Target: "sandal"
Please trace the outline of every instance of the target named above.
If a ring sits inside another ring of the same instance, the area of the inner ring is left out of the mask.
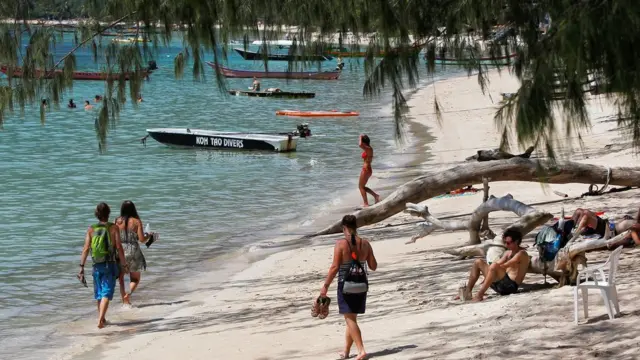
[[[320,312],[320,307],[321,297],[318,297],[314,303],[312,307],[311,312],[312,317],[318,317],[318,316]]]
[[[328,316],[329,312],[329,306],[332,300],[328,297],[321,297],[323,298],[319,298],[319,302],[320,302],[318,318],[320,319],[324,319]]]

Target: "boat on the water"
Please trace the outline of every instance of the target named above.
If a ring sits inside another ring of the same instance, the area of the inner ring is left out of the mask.
[[[87,81],[96,80],[94,81],[111,79],[118,80],[122,74],[118,73],[94,72],[74,71],[72,75],[72,80],[85,80]],[[46,71],[38,69],[34,73],[34,78],[52,79],[57,74],[62,74],[63,70]],[[22,77],[22,67],[15,67],[11,68],[6,66],[0,66],[0,72],[1,72],[8,76],[15,77]],[[151,71],[144,69],[141,75],[143,78],[148,77]],[[127,81],[134,75],[131,73],[124,73],[124,80]]]
[[[297,139],[312,136],[307,124],[297,125],[296,131],[285,133],[259,133],[237,132],[225,132],[206,130],[183,128],[155,128],[146,130],[149,135],[155,140],[165,145],[183,147],[195,147],[220,150],[251,150],[284,152],[295,151],[297,147]]]
[[[314,98],[316,93],[308,92],[292,92],[282,91],[278,89],[271,91],[268,89],[265,91],[256,91],[234,90],[230,90],[228,91],[230,95],[239,96],[258,97],[281,98],[295,99],[298,98]]]
[[[284,116],[303,117],[347,117],[360,116],[359,112],[353,111],[340,111],[336,110],[322,111],[312,111],[290,110],[276,110],[276,115]]]
[[[152,42],[152,40],[147,38],[139,37],[127,37],[125,38],[121,37],[117,37],[112,40],[112,42],[123,44],[140,43],[148,43]]]
[[[266,45],[271,46],[284,47],[288,47],[293,46],[293,40],[267,40],[264,42],[261,40],[256,40],[252,42],[252,45],[257,45],[261,46],[266,43]]]
[[[267,54],[266,57],[268,60],[277,61],[323,61],[330,60],[333,58],[331,56],[319,55],[308,55],[286,54]],[[237,48],[234,48],[235,51],[246,60],[264,60],[265,55],[261,53],[257,52],[250,51]]]
[[[340,71],[309,72],[276,72],[272,71],[266,72],[262,71],[240,70],[231,69],[211,62],[206,63],[214,69],[218,68],[223,76],[230,78],[266,78],[289,79],[298,79],[321,80],[337,80],[340,75]]]
[[[450,65],[460,65],[469,64],[473,62],[477,62],[483,65],[495,65],[493,64],[505,65],[513,61],[517,55],[516,53],[512,53],[505,56],[501,56],[493,58],[491,57],[484,57],[473,59],[466,58],[461,59],[455,58],[444,58],[436,56],[435,63],[439,64]]]

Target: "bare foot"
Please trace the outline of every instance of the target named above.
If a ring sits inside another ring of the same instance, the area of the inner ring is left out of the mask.
[[[380,202],[380,196],[378,195],[374,195],[375,203],[378,204],[376,203]]]
[[[131,305],[130,300],[130,294],[126,294],[123,298],[123,304],[126,305]]]
[[[343,352],[339,352],[341,353],[338,353],[338,359],[340,360],[349,359],[351,356],[347,353]]]
[[[106,320],[104,319],[100,319],[98,324],[98,328],[100,329],[104,328],[106,324]]]
[[[479,302],[484,300],[484,297],[483,296],[479,296],[477,293],[476,296],[473,297],[472,301],[475,302]]]
[[[363,352],[359,354],[356,358],[356,360],[360,360],[367,359],[368,354],[365,352]]]

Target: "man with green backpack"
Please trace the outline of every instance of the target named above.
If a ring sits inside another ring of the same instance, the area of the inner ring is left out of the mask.
[[[105,203],[101,203],[96,207],[95,215],[99,222],[89,227],[85,236],[85,241],[81,257],[80,266],[80,271],[77,277],[86,285],[86,281],[84,275],[84,267],[89,251],[91,254],[93,263],[92,272],[94,283],[94,294],[97,304],[99,317],[98,328],[104,328],[106,321],[105,317],[110,302],[112,300],[117,279],[120,271],[118,262],[123,265],[125,272],[127,265],[123,248],[120,241],[120,237],[118,227],[109,222],[110,210],[109,206]]]

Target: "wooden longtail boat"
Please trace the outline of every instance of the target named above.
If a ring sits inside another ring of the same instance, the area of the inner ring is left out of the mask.
[[[103,72],[92,72],[74,71],[72,77],[73,80],[80,80],[93,81],[106,80],[110,78],[117,81],[120,77],[120,74],[116,73],[110,74]],[[54,75],[62,73],[62,70],[47,71],[39,70],[39,69],[35,71],[35,78],[53,79]],[[11,76],[14,77],[22,77],[22,69],[19,67],[14,67]],[[0,66],[0,71],[8,76],[9,76],[10,70],[8,66]],[[131,77],[131,73],[124,73],[124,80],[128,81]],[[147,70],[143,70],[142,77],[147,77],[151,72]]]
[[[262,71],[240,70],[230,69],[220,65],[210,62],[206,63],[214,69],[218,68],[223,76],[230,78],[266,78],[289,79],[298,79],[321,80],[337,80],[340,75],[340,71],[310,72],[276,72],[272,71],[266,72]]]
[[[481,64],[492,65],[496,62],[499,64],[504,65],[510,62],[512,62],[516,55],[517,54],[513,53],[505,56],[497,57],[493,59],[489,57],[478,58],[474,60]],[[454,65],[460,65],[472,62],[472,59],[442,58],[436,56],[435,61],[437,64]]]
[[[301,60],[310,61],[323,61],[330,60],[333,58],[331,56],[317,55],[308,55],[308,56],[289,54],[267,54],[267,59],[274,61],[303,61]],[[246,60],[263,60],[264,58],[263,54],[257,52],[249,51],[237,48],[234,48],[235,51]]]
[[[299,98],[314,98],[316,93],[308,92],[297,92],[275,91],[255,91],[233,90],[228,90],[230,95],[238,96],[259,97],[282,98],[288,98],[292,99]]]

